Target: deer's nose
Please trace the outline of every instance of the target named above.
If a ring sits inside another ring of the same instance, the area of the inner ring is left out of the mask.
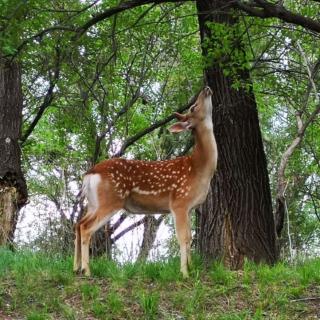
[[[211,88],[208,86],[206,86],[203,90],[206,96],[208,96],[213,94]]]

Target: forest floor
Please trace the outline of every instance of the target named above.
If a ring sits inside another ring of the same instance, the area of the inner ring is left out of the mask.
[[[247,262],[243,271],[228,271],[220,263],[215,263],[205,269],[200,260],[196,258],[189,279],[183,280],[179,272],[179,262],[178,258],[163,262],[119,265],[101,258],[92,260],[91,266],[92,274],[91,278],[79,277],[72,273],[72,258],[54,257],[38,253],[22,252],[13,252],[0,249],[0,320],[19,319],[35,320],[50,319],[163,319],[174,320],[193,319],[197,320],[204,319],[232,320],[241,319],[320,319],[320,257],[291,266],[281,263],[271,267],[264,265],[257,265]]]

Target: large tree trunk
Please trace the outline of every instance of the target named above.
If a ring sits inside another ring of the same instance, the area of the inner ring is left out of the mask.
[[[255,98],[252,90],[241,87],[237,89],[233,88],[235,76],[247,83],[251,83],[249,73],[240,68],[234,68],[235,74],[229,77],[224,75],[222,63],[228,65],[229,56],[224,56],[219,65],[218,61],[210,61],[210,66],[205,69],[206,82],[213,90],[213,119],[214,131],[218,146],[218,166],[217,171],[211,183],[211,187],[206,201],[197,211],[196,245],[199,252],[208,260],[215,258],[222,258],[227,266],[233,269],[241,268],[245,257],[255,261],[275,262],[276,258],[275,230],[266,160],[261,136]],[[224,23],[230,26],[236,23],[227,6],[230,1],[204,0],[197,0],[197,6],[201,37],[203,48],[203,55],[207,57],[211,46],[217,47],[220,34],[215,37],[213,29],[208,28],[207,22]],[[233,47],[241,50],[241,42],[234,31]]]
[[[19,144],[19,140],[20,136],[22,119],[22,110],[23,106],[21,84],[21,75],[19,65],[15,62],[9,61],[0,57],[0,245],[12,244],[13,239],[20,208],[27,202],[27,189],[21,168],[21,152]]]

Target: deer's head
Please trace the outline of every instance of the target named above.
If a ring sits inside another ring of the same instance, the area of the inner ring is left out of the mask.
[[[198,126],[202,123],[206,121],[211,122],[212,116],[212,104],[211,99],[212,93],[211,89],[207,86],[200,92],[196,101],[189,109],[189,110],[186,114],[182,114],[175,112],[175,116],[180,121],[172,125],[169,129],[169,131],[174,133],[196,128]]]

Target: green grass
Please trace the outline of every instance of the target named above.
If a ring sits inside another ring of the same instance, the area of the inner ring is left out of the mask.
[[[88,278],[75,276],[72,271],[72,258],[54,257],[39,253],[21,252],[13,252],[2,249],[0,253],[0,319],[25,319],[29,320],[56,319],[178,319],[216,319],[220,320],[253,319],[320,319],[320,259],[313,259],[292,267],[280,262],[276,266],[256,265],[247,261],[242,271],[234,272],[227,270],[219,263],[215,263],[205,269],[200,258],[195,257],[189,280],[183,280],[179,272],[179,259],[175,258],[164,262],[119,265],[101,258],[91,260],[92,277]],[[319,300],[304,299],[318,296]]]

